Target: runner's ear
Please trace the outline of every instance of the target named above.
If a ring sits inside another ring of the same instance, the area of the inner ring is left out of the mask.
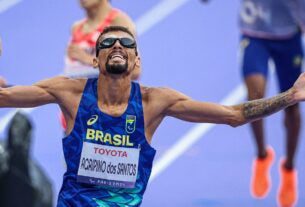
[[[94,58],[93,61],[93,66],[94,68],[98,68],[99,64],[98,60],[96,59],[98,58]]]
[[[136,61],[135,64],[136,62],[136,67],[141,67],[141,60],[140,56],[138,56],[136,57]]]

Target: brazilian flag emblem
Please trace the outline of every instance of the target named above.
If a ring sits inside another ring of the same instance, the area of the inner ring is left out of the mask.
[[[127,115],[126,118],[126,126],[125,128],[126,132],[130,134],[134,132],[136,128],[136,116],[132,115]]]

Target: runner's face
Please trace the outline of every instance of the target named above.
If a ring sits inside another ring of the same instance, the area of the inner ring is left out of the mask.
[[[100,49],[98,59],[100,71],[106,73],[104,72],[115,74],[130,74],[130,73],[134,68],[136,64],[136,57],[135,48],[131,48],[125,47],[121,44],[119,40],[115,40],[117,41],[112,45],[113,46],[108,48]],[[118,31],[114,32],[110,32],[102,36],[99,40],[99,42],[101,42],[106,39],[109,38],[128,38],[133,40],[134,38],[128,34],[124,32]]]

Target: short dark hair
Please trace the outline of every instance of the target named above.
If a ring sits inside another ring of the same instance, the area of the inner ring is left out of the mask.
[[[96,42],[96,57],[98,57],[99,53],[99,49],[98,47],[100,42],[100,38],[105,34],[110,32],[121,31],[126,33],[133,37],[135,39],[134,35],[127,27],[119,26],[107,26],[109,27],[105,27],[104,29],[100,34]],[[135,48],[136,52],[136,56],[137,54],[137,48]]]

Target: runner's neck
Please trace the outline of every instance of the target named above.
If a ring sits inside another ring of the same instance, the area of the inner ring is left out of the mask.
[[[131,83],[130,76],[125,76],[121,78],[114,78],[102,75],[99,76],[97,92],[98,94],[98,102],[103,105],[119,105],[128,103],[129,98],[131,90]]]

